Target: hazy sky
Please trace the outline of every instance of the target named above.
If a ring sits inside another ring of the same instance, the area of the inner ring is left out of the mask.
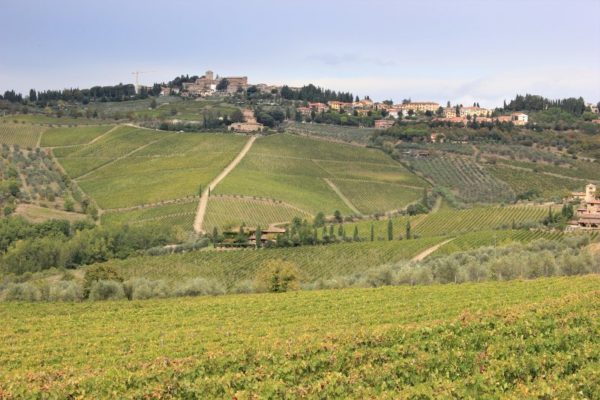
[[[553,97],[583,96],[587,101],[600,101],[600,0],[474,0],[446,1],[336,0],[254,0],[250,1],[134,0],[71,1],[63,0],[0,0],[0,91],[13,88],[26,93],[31,88],[41,89],[73,87],[132,82],[131,70],[153,71],[140,77],[142,84],[169,80],[179,74],[202,75],[208,68],[222,75],[247,75],[251,83],[266,83],[298,85],[312,83],[381,100],[389,98],[470,103],[477,101],[486,106],[498,105],[518,93],[533,93]]]

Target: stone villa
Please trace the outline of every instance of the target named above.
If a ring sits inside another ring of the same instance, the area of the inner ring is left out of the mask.
[[[569,230],[600,230],[600,197],[599,199],[596,185],[591,183],[586,186],[585,192],[573,192],[569,199],[572,201],[579,201],[579,206],[576,211],[576,219],[572,221]]]

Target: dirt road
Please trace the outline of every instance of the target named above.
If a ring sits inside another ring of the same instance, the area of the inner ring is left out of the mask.
[[[203,226],[204,216],[205,216],[209,195],[222,180],[237,166],[250,150],[257,137],[252,136],[245,145],[233,161],[226,167],[221,172],[208,186],[203,192],[200,199],[194,223],[194,229],[196,233],[204,233]]]

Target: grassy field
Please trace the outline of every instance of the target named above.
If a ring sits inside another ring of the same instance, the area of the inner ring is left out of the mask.
[[[143,277],[154,279],[163,279],[170,283],[174,283],[198,277],[214,279],[229,289],[246,280],[254,280],[257,271],[269,260],[283,260],[292,262],[302,271],[302,282],[308,283],[337,276],[349,275],[355,272],[362,272],[369,268],[383,264],[411,258],[423,250],[441,242],[444,238],[427,238],[407,241],[388,241],[334,244],[323,246],[312,246],[257,250],[201,251],[167,256],[145,257],[109,261],[107,265],[113,265],[124,278]]]
[[[70,117],[60,117],[48,116],[41,114],[23,114],[19,115],[13,115],[0,117],[0,122],[13,122],[33,124],[50,126],[57,125],[95,125],[103,123],[110,123],[109,121],[98,119],[93,119],[81,117],[80,118]]]
[[[40,137],[46,128],[38,125],[26,124],[21,124],[5,121],[0,123],[0,144],[18,145],[25,148],[35,148]]]
[[[260,226],[264,228],[268,227],[270,224],[278,222],[289,222],[295,217],[312,220],[312,216],[305,212],[296,209],[287,205],[259,199],[245,198],[237,198],[213,196],[209,199],[205,220],[204,222],[207,232],[212,232],[213,228],[217,227],[220,232],[225,228],[234,227],[244,222],[247,226]]]
[[[41,147],[52,147],[78,145],[85,144],[113,128],[113,125],[91,125],[89,126],[82,126],[70,127],[70,126],[50,128],[43,134],[41,142]]]
[[[368,180],[374,182],[393,182],[423,186],[428,185],[380,151],[352,146],[336,144],[324,141],[285,134],[278,134],[259,139],[239,166],[217,188],[215,192],[219,194],[256,196],[285,201],[312,214],[322,211],[331,215],[336,209],[345,214],[353,213],[326,182],[323,178],[350,178]],[[404,203],[400,200],[394,203],[400,208]]]
[[[51,219],[56,219],[69,220],[71,222],[84,219],[88,216],[84,214],[64,211],[52,208],[42,207],[29,204],[19,204],[14,214],[22,216],[26,219],[33,222],[42,222]]]
[[[599,276],[590,276],[472,284],[356,289],[121,302],[77,303],[0,303],[0,363],[2,370],[0,394],[7,398],[287,398],[595,398],[600,391],[598,371],[600,315]]]

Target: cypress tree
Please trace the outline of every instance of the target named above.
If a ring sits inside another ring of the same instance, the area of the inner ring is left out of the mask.
[[[393,240],[393,223],[391,219],[388,219],[387,232],[388,239],[389,241]]]
[[[372,243],[374,240],[374,226],[372,222],[371,226],[370,235],[370,239]]]
[[[355,226],[353,235],[353,239],[354,241],[358,241],[359,239],[359,235],[358,228],[359,227]]]
[[[411,239],[411,227],[410,220],[408,220],[406,226],[406,239]]]
[[[255,236],[256,248],[260,248],[262,245],[261,239],[262,237],[262,231],[260,227],[261,226],[258,226],[255,232]]]

